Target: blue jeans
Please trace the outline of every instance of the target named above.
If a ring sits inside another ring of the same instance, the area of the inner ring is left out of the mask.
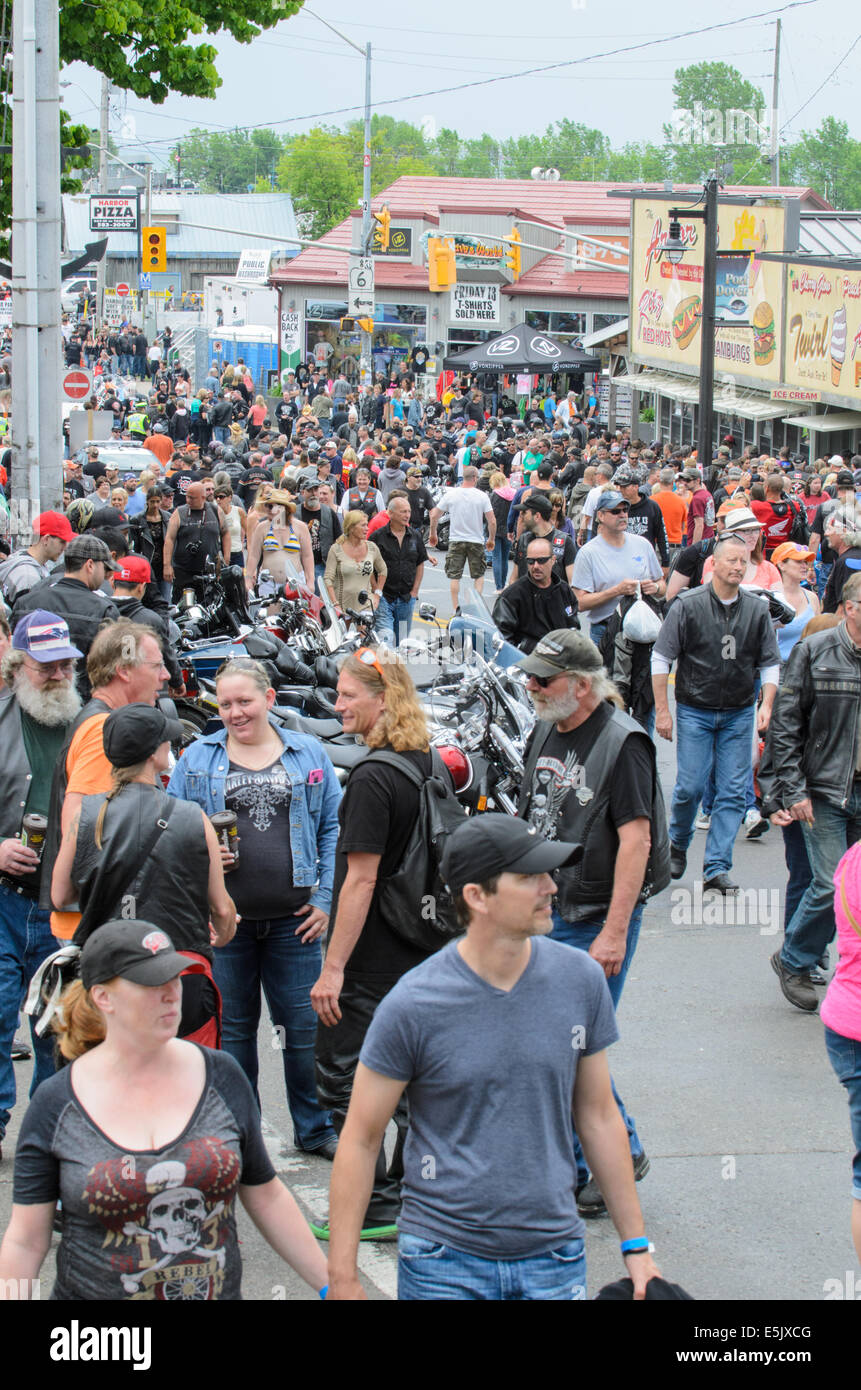
[[[589,631],[588,635],[594,644],[599,647],[605,635],[608,621],[608,618],[597,622],[590,621]]]
[[[694,822],[712,764],[718,766],[720,773],[705,849],[703,872],[706,879],[731,869],[735,838],[744,815],[746,795],[752,761],[752,743],[755,707],[751,705],[740,709],[704,709],[677,703],[677,774],[672,801],[669,830],[670,843],[686,852],[692,838]]]
[[[603,927],[603,921],[569,923],[554,909],[552,914],[553,926],[551,938],[587,952]],[[643,913],[643,905],[636,905],[629,922],[625,955],[620,972],[606,980],[615,1011],[618,1007],[627,974],[637,946]],[[643,1151],[643,1146],[637,1133],[634,1118],[628,1114],[611,1078],[612,1091],[628,1134],[632,1158],[638,1157]],[[574,1147],[577,1170],[577,1188],[582,1187],[589,1179],[589,1171],[576,1131],[574,1135]]]
[[[802,823],[794,820],[787,826],[781,827],[784,845],[784,854],[788,877],[785,893],[784,926],[785,931],[812,879],[812,873],[804,839]],[[833,911],[829,905],[829,912]]]
[[[40,908],[36,902],[0,884],[0,1139],[4,1135],[16,1097],[16,1086],[11,1051],[19,1014],[31,978],[43,961],[59,947],[50,930],[50,914]],[[30,1094],[55,1071],[53,1037],[38,1038],[31,1020],[34,1063]]]
[[[852,1164],[853,1178],[852,1197],[861,1202],[861,1042],[842,1035],[825,1026],[825,1042],[831,1064],[838,1079],[847,1091],[849,1104],[852,1137],[856,1150]]]
[[[492,555],[492,563],[494,582],[497,590],[502,590],[506,585],[507,580],[510,543],[507,534],[497,534]]]
[[[239,1062],[257,1095],[258,1070],[257,1037],[261,1006],[261,986],[265,995],[273,1027],[272,1048],[281,1048],[288,1104],[294,1127],[294,1143],[301,1149],[312,1151],[334,1136],[329,1115],[317,1103],[314,1066],[314,1048],[317,1020],[308,997],[323,965],[320,942],[303,943],[295,933],[304,917],[286,917],[268,920],[240,919],[234,939],[214,952],[213,974],[223,999],[223,1048]]]
[[[540,1255],[517,1259],[496,1260],[465,1253],[447,1245],[405,1232],[398,1239],[398,1301],[566,1301],[586,1299],[586,1264],[583,1238],[576,1238]]]
[[[133,374],[135,378],[142,379],[147,378],[146,363],[146,358],[142,356],[135,356],[133,360]]]
[[[711,764],[702,799],[702,810],[704,815],[710,816],[712,811],[715,797],[715,786],[714,763]],[[745,813],[756,806],[756,800],[753,765],[751,761],[750,773],[745,794]]]
[[[788,925],[780,959],[792,973],[803,973],[814,966],[833,937],[836,929],[833,907],[834,895],[834,875],[837,865],[847,849],[861,837],[861,784],[855,782],[844,809],[811,795],[814,818],[814,825],[802,824],[802,830],[812,877]]]
[[[393,644],[396,648],[409,633],[412,621],[412,616],[416,601],[414,597],[387,599],[381,594],[377,610],[376,621],[377,631],[382,635],[387,632],[392,634]]]
[[[212,426],[212,436],[214,441],[223,443],[227,443],[229,432],[228,427],[224,426]]]
[[[814,561],[814,568],[816,579],[816,590],[821,601],[824,597],[825,590],[829,576],[833,567],[833,563],[823,563],[819,560]]]

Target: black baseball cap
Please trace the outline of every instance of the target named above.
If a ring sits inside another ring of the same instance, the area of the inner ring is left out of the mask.
[[[521,512],[531,511],[538,514],[545,520],[549,520],[552,516],[553,507],[547,494],[534,493],[524,498],[522,502],[512,509],[516,512]]]
[[[463,823],[449,838],[442,856],[440,867],[443,878],[452,892],[459,892],[466,883],[481,883],[503,872],[538,874],[577,862],[583,855],[583,846],[572,842],[548,841],[524,821],[503,813],[487,813]]]
[[[183,727],[178,720],[170,719],[158,708],[141,703],[132,703],[114,711],[108,716],[103,727],[103,743],[104,751],[112,766],[121,768],[133,766],[147,760],[163,742],[181,743],[183,736]]]
[[[603,664],[600,651],[594,642],[582,633],[572,629],[557,629],[549,632],[537,643],[532,652],[517,663],[519,668],[529,674],[544,678],[551,678],[568,671],[582,673],[601,670]]]
[[[144,986],[156,986],[164,984],[186,971],[204,973],[204,964],[176,951],[170,938],[162,929],[151,922],[140,920],[111,920],[96,929],[86,940],[80,958],[80,977],[85,988],[119,977]]]

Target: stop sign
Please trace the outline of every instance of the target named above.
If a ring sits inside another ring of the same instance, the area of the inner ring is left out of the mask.
[[[116,286],[116,292],[117,296],[122,297],[128,296],[130,292],[130,286],[126,283],[121,283]]]
[[[89,373],[82,369],[71,369],[64,376],[62,382],[62,390],[65,398],[74,401],[82,399],[91,392],[91,381]]]

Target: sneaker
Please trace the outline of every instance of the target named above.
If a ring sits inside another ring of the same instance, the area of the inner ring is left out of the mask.
[[[699,830],[708,831],[710,827],[711,819],[710,815],[701,812],[695,820],[695,829]]]
[[[11,1052],[11,1061],[21,1061],[30,1060],[32,1056],[31,1050],[28,1044],[16,1036],[13,1041]]]
[[[360,1240],[367,1241],[393,1241],[397,1239],[398,1231],[397,1225],[393,1224],[363,1228],[360,1234]],[[330,1229],[328,1223],[324,1225],[318,1225],[309,1221],[311,1232],[320,1241],[330,1241]]]
[[[576,1192],[576,1197],[578,1212],[585,1219],[596,1218],[608,1215],[608,1211],[596,1179],[591,1175],[586,1184]],[[637,1183],[647,1174],[650,1168],[650,1161],[643,1150],[633,1161],[634,1178]]]
[[[759,838],[770,829],[769,821],[763,817],[758,809],[754,807],[745,814],[743,823],[747,840],[753,840]]]
[[[802,1011],[815,1012],[818,1005],[818,999],[808,975],[793,974],[783,963],[778,950],[771,958],[772,967],[778,977],[781,989],[787,1000]]]

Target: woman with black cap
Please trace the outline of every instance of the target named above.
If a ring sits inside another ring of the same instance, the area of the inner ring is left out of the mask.
[[[163,930],[148,920],[104,922],[86,941],[80,959],[80,977],[63,994],[58,1046],[70,1063],[40,1088],[24,1118],[16,1154],[12,1215],[0,1253],[0,1288],[7,1297],[29,1297],[49,1248],[57,1201],[62,1198],[63,1220],[53,1300],[211,1301],[240,1299],[242,1266],[234,1213],[237,1194],[265,1239],[318,1294],[326,1297],[326,1262],[291,1194],[276,1175],[263,1143],[258,1112],[249,1084],[232,1056],[177,1039],[181,1010],[180,976],[190,965]]]
[[[225,945],[236,932],[236,909],[225,888],[220,847],[212,825],[200,807],[167,795],[156,781],[169,765],[171,743],[181,740],[181,726],[150,705],[131,704],[114,711],[103,724],[104,749],[113,769],[111,791],[83,797],[79,814],[71,820],[54,867],[51,898],[57,908],[77,902],[83,914],[73,940],[79,945],[110,916],[147,917],[161,926],[168,926],[177,949],[203,965],[203,978],[191,973],[183,982],[183,1014],[178,1034],[217,1047],[219,1040],[220,999],[212,977],[213,946]]]

